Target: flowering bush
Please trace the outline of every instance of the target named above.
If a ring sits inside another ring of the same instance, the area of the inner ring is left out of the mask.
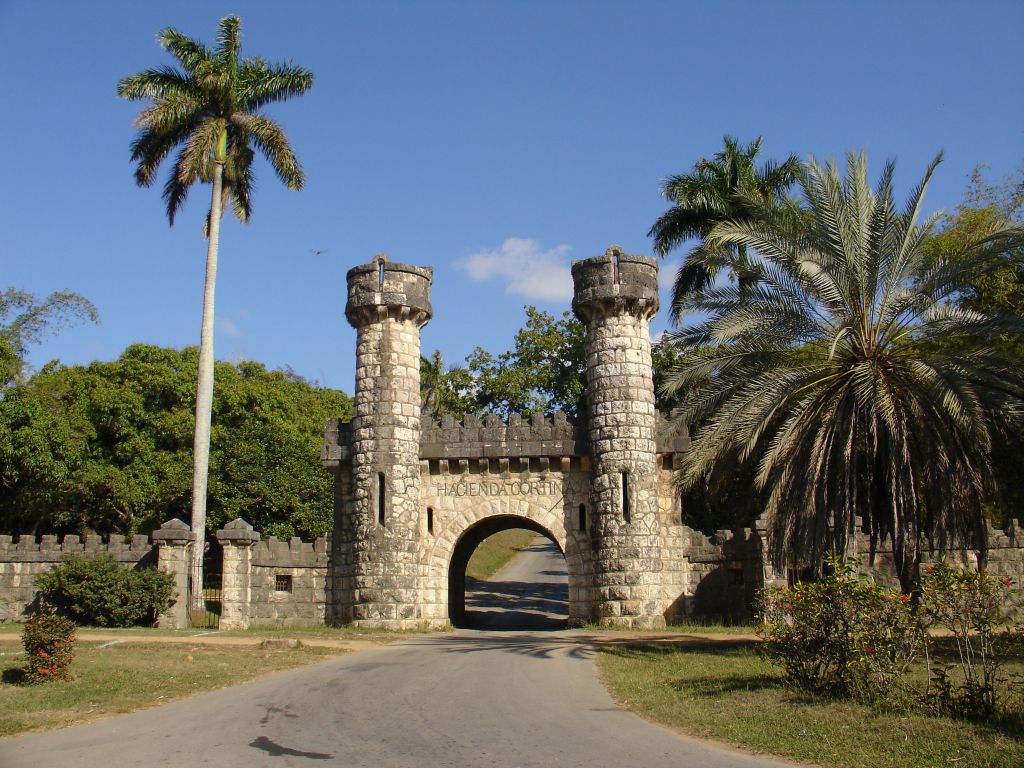
[[[822,694],[852,697],[862,701],[879,702],[892,699],[905,672],[924,647],[924,632],[914,617],[909,597],[856,574],[858,561],[826,558],[826,575],[822,580],[765,590],[763,594],[762,623],[758,630],[763,639],[762,653],[770,661],[782,666],[790,684],[799,689]]]
[[[69,680],[73,678],[69,668],[75,657],[74,646],[76,640],[74,622],[55,615],[41,615],[31,618],[23,627],[22,639],[28,662],[25,681],[31,683],[39,683],[51,680]]]
[[[939,710],[960,716],[983,717],[996,713],[998,693],[1001,684],[1000,671],[1004,656],[1004,646],[1014,643],[1013,630],[998,630],[1006,619],[1013,580],[1008,578],[997,579],[984,570],[974,571],[960,569],[942,561],[926,569],[920,582],[922,618],[927,626],[948,630],[954,636],[959,664],[937,664],[929,657],[930,695]]]

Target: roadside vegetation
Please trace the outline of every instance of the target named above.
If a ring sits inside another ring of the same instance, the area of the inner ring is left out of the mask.
[[[1012,768],[1024,764],[1024,708],[1018,698],[1003,718],[973,723],[913,711],[893,712],[850,701],[790,690],[780,669],[762,659],[757,641],[719,639],[710,641],[646,642],[602,645],[598,663],[600,674],[617,702],[647,718],[693,736],[718,740],[754,752],[775,755],[835,768],[911,768],[964,765]],[[940,659],[955,664],[957,654],[952,639],[939,642]],[[1024,674],[1024,656],[1018,653],[1004,666],[1006,675]]]

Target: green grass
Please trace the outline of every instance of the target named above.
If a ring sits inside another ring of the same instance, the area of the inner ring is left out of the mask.
[[[598,663],[601,675],[616,701],[650,719],[696,736],[721,740],[754,752],[783,756],[824,766],[851,768],[921,768],[925,766],[986,766],[1011,768],[1024,765],[1024,731],[1020,708],[1013,716],[992,724],[971,723],[920,714],[888,714],[854,703],[822,699],[796,693],[784,687],[781,674],[758,657],[755,642],[719,640],[705,642],[608,644],[602,647]],[[1024,671],[1022,659],[1007,667],[1008,673]]]
[[[69,682],[53,682],[40,685],[23,685],[18,682],[25,657],[11,654],[21,650],[20,642],[0,641],[0,666],[3,681],[0,685],[0,737],[34,730],[56,728],[109,715],[133,711],[205,691],[237,684],[265,674],[311,663],[339,653],[335,650],[307,647],[263,649],[257,646],[168,644],[160,645],[127,642],[101,647],[103,643],[87,641],[88,633],[83,633],[77,647],[77,658],[70,668],[76,678]]]
[[[261,639],[279,639],[292,638],[303,640],[321,639],[341,642],[362,641],[386,643],[401,639],[406,636],[428,632],[443,631],[436,628],[393,630],[362,629],[350,626],[333,627],[329,626],[289,627],[273,625],[258,625],[245,630],[222,630],[197,628],[179,629],[164,629],[148,627],[111,628],[99,627],[77,627],[76,632],[81,639],[86,640],[91,636],[116,635],[120,637],[189,638],[219,637],[245,639],[257,642]],[[0,623],[0,634],[5,633],[21,635],[23,625],[19,623]]]
[[[523,529],[511,529],[494,534],[483,541],[474,552],[469,561],[466,571],[468,577],[479,580],[485,580],[491,577],[515,555],[520,551],[530,546],[537,537],[537,533]]]

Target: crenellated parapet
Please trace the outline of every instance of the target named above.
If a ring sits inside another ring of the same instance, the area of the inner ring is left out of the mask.
[[[550,416],[537,413],[525,419],[518,414],[511,414],[507,422],[494,413],[482,417],[469,415],[459,422],[450,416],[425,424],[422,428],[420,444],[420,460],[543,457],[567,457],[584,455],[586,451],[586,435],[584,427],[569,420],[563,412]]]
[[[32,534],[23,534],[15,538],[9,535],[0,535],[0,558],[6,561],[35,562],[50,562],[62,559],[66,556],[94,557],[101,554],[109,554],[120,562],[135,563],[147,557],[154,557],[153,552],[154,545],[149,536],[142,534],[135,535],[129,539],[115,535],[105,538],[99,535],[93,534],[82,537],[75,535],[67,535],[60,537],[53,535],[44,535],[38,538]]]
[[[430,302],[430,287],[433,275],[432,268],[389,262],[384,254],[379,254],[368,264],[354,267],[347,272],[348,298],[346,308],[346,318],[356,328],[388,318],[403,321],[409,320],[419,327],[427,323],[432,316],[432,308]]]
[[[658,264],[653,258],[624,253],[619,245],[611,245],[602,256],[572,263],[572,275],[575,288],[572,303],[573,312],[585,322],[597,315],[617,315],[625,313],[649,320],[657,313],[659,306],[658,279]]]
[[[293,537],[288,540],[280,540],[276,537],[272,536],[262,539],[253,546],[252,559],[254,566],[292,568],[327,567],[330,541],[328,537],[320,537],[311,542],[305,541],[298,537]]]
[[[552,415],[534,414],[527,417],[512,413],[506,421],[496,414],[468,415],[459,421],[448,414],[441,419],[422,423],[419,455],[421,461],[548,458],[553,459],[590,457],[589,437],[586,425],[570,418],[560,411]],[[352,462],[353,431],[352,423],[333,418],[326,421],[321,457],[322,464],[330,470]],[[689,449],[690,442],[686,428],[674,429],[658,416],[656,439],[656,449],[666,468],[673,468]]]

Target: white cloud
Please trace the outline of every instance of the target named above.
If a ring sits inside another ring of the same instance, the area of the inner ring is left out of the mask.
[[[456,265],[466,272],[472,280],[479,282],[498,279],[506,282],[506,292],[541,301],[566,301],[572,298],[573,286],[567,255],[571,249],[568,245],[558,245],[544,251],[537,240],[513,237],[505,240],[499,248],[482,250],[472,254]]]
[[[215,326],[217,331],[231,338],[238,338],[244,335],[242,331],[236,323],[228,318],[218,317],[216,319]]]

